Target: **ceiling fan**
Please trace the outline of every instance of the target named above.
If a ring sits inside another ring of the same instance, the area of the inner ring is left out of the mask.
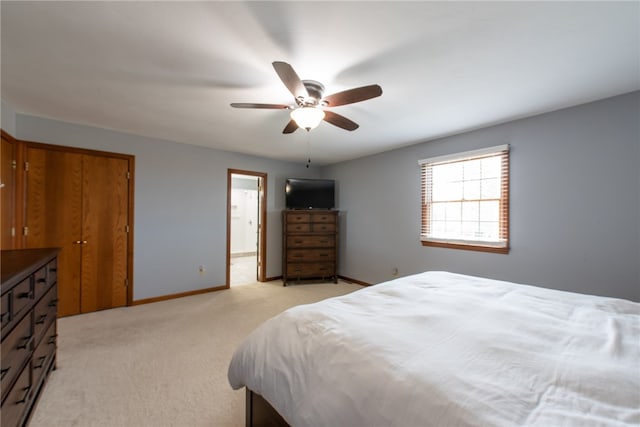
[[[273,67],[284,84],[293,95],[297,105],[248,103],[230,103],[231,107],[240,108],[273,109],[284,109],[291,110],[290,115],[291,119],[283,130],[284,134],[293,133],[299,127],[308,131],[316,127],[323,120],[333,125],[346,130],[352,131],[358,128],[358,124],[343,116],[328,110],[326,108],[350,104],[363,101],[380,96],[383,89],[378,85],[372,85],[355,88],[324,96],[324,86],[319,82],[312,80],[301,80],[291,65],[284,62],[277,61],[272,63]]]

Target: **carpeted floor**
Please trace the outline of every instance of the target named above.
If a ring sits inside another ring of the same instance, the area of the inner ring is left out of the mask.
[[[30,427],[77,426],[141,427],[146,426],[244,426],[244,390],[232,391],[226,379],[228,364],[237,345],[261,322],[291,306],[318,301],[330,297],[345,294],[361,288],[357,285],[345,283],[312,284],[283,287],[280,281],[268,283],[245,285],[222,291],[150,304],[110,310],[58,319],[58,369],[52,373],[30,423]]]

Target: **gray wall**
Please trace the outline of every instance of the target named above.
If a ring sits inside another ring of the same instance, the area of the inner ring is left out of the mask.
[[[3,101],[0,104],[0,128],[14,137],[16,136],[16,114],[14,110],[8,105]]]
[[[279,276],[281,272],[281,210],[284,206],[284,191],[285,179],[290,176],[309,177],[319,176],[316,168],[307,169],[304,163],[296,164],[143,137],[112,131],[17,114],[15,137],[19,139],[135,155],[134,294],[135,300],[224,285],[226,270],[226,230],[227,168],[247,170],[267,173],[267,277]],[[206,265],[206,275],[200,276],[198,270],[199,265]]]
[[[585,293],[640,300],[640,165],[639,91],[580,106],[508,123],[326,167],[322,171],[322,177],[337,179],[338,209],[343,210],[339,274],[372,283],[392,279],[392,268],[398,268],[400,277],[427,270],[444,270]],[[420,204],[418,159],[506,143],[511,145],[511,185],[510,200],[511,252],[505,255],[420,246],[419,242]]]
[[[337,179],[337,207],[342,210],[339,274],[372,283],[392,279],[392,268],[398,268],[400,276],[427,270],[445,270],[586,293],[640,300],[640,131],[638,122],[640,93],[634,93],[409,147],[326,167],[320,171],[297,164],[270,160],[17,114],[3,103],[2,128],[20,139],[136,155],[134,286],[135,300],[222,285],[225,280],[226,222],[226,181],[228,168],[268,172],[267,277],[280,276],[281,235],[280,212],[284,205],[284,178],[291,176]],[[419,159],[505,143],[511,143],[511,253],[504,255],[420,246],[419,237]],[[207,275],[199,276],[198,265],[207,265]]]

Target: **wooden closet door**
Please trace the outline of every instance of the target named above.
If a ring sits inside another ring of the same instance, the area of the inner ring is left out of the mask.
[[[4,250],[13,249],[17,248],[15,238],[16,231],[15,212],[16,186],[16,145],[14,140],[2,131],[0,157],[1,161],[0,166],[1,174],[0,181],[1,185],[0,190],[1,199],[0,204],[0,221],[1,225],[0,236],[0,248]]]
[[[24,242],[28,248],[58,247],[62,249],[58,258],[58,316],[64,316],[80,313],[80,263],[82,247],[80,243],[82,239],[82,155],[68,152],[34,148],[26,148],[26,160],[29,166],[26,172],[26,224],[29,230]]]
[[[82,240],[87,243],[82,244],[82,277],[81,312],[89,312],[109,308],[125,306],[127,301],[127,259],[128,243],[127,234],[128,202],[128,160],[118,158],[83,155],[83,182],[82,197],[83,203]]]

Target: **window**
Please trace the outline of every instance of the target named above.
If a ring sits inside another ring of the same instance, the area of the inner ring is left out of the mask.
[[[509,249],[509,145],[495,147],[433,158],[420,160],[421,174],[422,214],[420,239],[424,246],[434,246],[503,253],[508,253]]]

